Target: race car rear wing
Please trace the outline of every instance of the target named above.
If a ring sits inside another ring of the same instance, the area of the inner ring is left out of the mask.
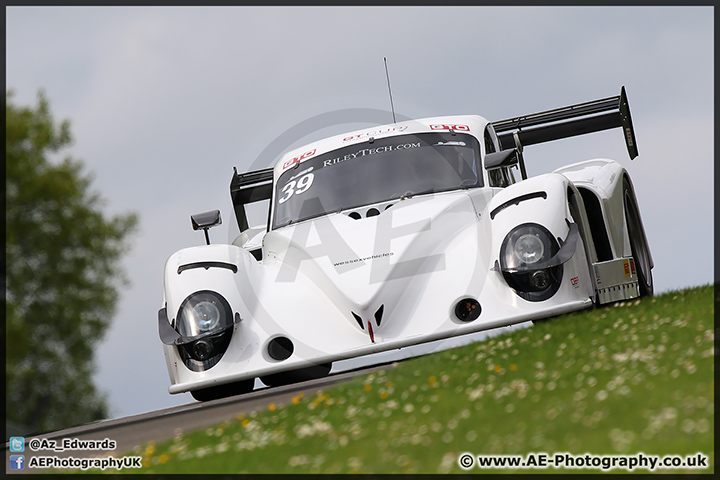
[[[547,142],[559,139],[601,131],[618,127],[622,127],[628,152],[631,160],[638,156],[638,151],[627,98],[624,86],[622,86],[620,95],[509,119],[491,122],[501,144],[501,149],[517,148],[521,153],[524,146]]]
[[[248,204],[271,199],[272,195],[273,168],[268,168],[239,174],[234,167],[234,172],[230,187],[231,195],[232,200],[238,225],[241,232],[248,229],[249,227],[245,206]]]

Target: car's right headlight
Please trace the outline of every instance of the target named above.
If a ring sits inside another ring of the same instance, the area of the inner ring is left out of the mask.
[[[178,310],[176,329],[181,336],[193,340],[178,345],[178,350],[185,365],[193,371],[204,371],[215,365],[226,351],[231,338],[234,324],[232,310],[227,300],[218,293],[210,291],[200,291],[192,294],[185,299]]]
[[[222,321],[224,326],[226,326],[224,320],[232,320],[230,308],[225,299],[215,292],[205,291],[193,293],[186,299],[180,307],[177,319],[178,319],[177,327],[179,334],[189,337],[193,337],[216,330],[220,326]]]

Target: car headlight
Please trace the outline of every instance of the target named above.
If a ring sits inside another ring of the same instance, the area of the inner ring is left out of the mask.
[[[177,329],[179,334],[188,337],[196,337],[202,334],[225,328],[232,324],[232,311],[226,300],[220,295],[214,292],[206,291],[194,293],[187,298],[185,300],[180,307],[177,318]]]
[[[538,234],[527,233],[522,235],[515,241],[513,249],[514,256],[520,263],[531,264],[536,263],[542,259],[545,249],[543,241]]]
[[[181,309],[179,317],[184,320],[178,325],[182,325],[183,333],[188,336],[194,336],[213,331],[220,323],[222,315],[220,309],[223,305],[219,304],[219,300],[210,294],[204,294],[201,296],[197,296],[189,298]]]
[[[546,228],[537,224],[528,223],[518,226],[508,233],[503,242],[500,253],[500,269],[507,283],[521,297],[530,301],[541,301],[552,297],[558,290],[562,279],[563,265],[548,265],[561,248],[558,242]]]
[[[185,299],[178,310],[176,329],[179,334],[189,340],[177,346],[184,365],[194,371],[204,371],[215,365],[226,351],[230,341],[234,324],[231,306],[220,294],[210,291],[201,291],[192,294]]]

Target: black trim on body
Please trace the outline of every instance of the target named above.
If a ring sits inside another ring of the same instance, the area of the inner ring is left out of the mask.
[[[207,270],[210,268],[224,268],[233,271],[233,273],[237,273],[238,269],[236,265],[228,263],[222,262],[196,262],[179,266],[177,270],[178,275],[182,273],[183,271],[198,268],[204,268]]]
[[[547,193],[543,191],[539,191],[519,196],[508,201],[504,203],[493,209],[490,215],[491,221],[501,211],[513,205],[517,205],[522,202],[528,200],[532,199],[537,198],[547,199]]]

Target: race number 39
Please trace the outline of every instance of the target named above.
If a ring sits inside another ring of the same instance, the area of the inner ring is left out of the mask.
[[[314,173],[308,173],[299,178],[288,182],[282,190],[283,196],[279,200],[279,204],[283,204],[295,194],[299,195],[307,191],[311,186],[314,180]]]

